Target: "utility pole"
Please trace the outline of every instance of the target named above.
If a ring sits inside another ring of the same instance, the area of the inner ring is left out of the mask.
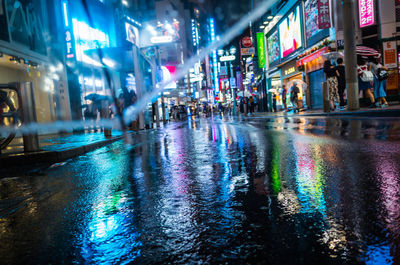
[[[343,0],[343,8],[344,40],[344,51],[345,55],[344,56],[346,76],[346,80],[348,100],[348,110],[359,110],[359,89],[358,85],[357,64],[356,46],[355,37],[355,13],[353,0]]]

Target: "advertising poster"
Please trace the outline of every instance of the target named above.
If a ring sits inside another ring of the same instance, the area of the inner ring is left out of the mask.
[[[383,43],[384,57],[384,63],[386,67],[391,68],[396,68],[397,66],[397,58],[396,54],[397,54],[396,46],[396,42],[385,42]]]
[[[301,47],[302,47],[302,36],[301,25],[300,6],[297,6],[295,10],[288,15],[281,23],[279,26],[280,38],[280,49],[282,58],[287,56],[295,51]]]
[[[307,0],[305,3],[305,16],[306,32],[306,38],[309,39],[317,34],[321,31],[318,26],[318,0]]]
[[[139,33],[138,29],[129,23],[126,22],[125,24],[126,32],[126,36],[127,36],[126,40],[133,44],[137,44],[135,45],[139,46]]]
[[[278,60],[279,58],[279,40],[278,31],[276,31],[270,35],[267,40],[268,58],[270,64]]]

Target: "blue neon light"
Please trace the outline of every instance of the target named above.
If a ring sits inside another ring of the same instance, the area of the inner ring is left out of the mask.
[[[67,27],[68,29],[69,25],[69,20],[68,13],[67,2],[65,1],[64,0],[62,4],[63,6],[63,11],[64,19],[65,27]]]
[[[212,54],[213,59],[214,77],[214,87],[216,95],[220,90],[219,84],[218,73],[218,65],[217,52],[214,50]],[[211,18],[210,21],[211,41],[214,42],[215,40],[215,32],[214,27],[215,29],[215,23],[213,18]]]

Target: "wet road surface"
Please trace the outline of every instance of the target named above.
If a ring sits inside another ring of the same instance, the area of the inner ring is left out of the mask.
[[[0,179],[0,264],[247,264],[400,264],[400,121],[396,119],[254,118],[243,121],[215,118],[169,124],[165,129],[138,134],[133,148],[129,150],[120,142],[45,169],[31,171],[23,176],[11,174]]]

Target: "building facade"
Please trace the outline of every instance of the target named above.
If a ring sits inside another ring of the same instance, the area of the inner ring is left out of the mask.
[[[62,37],[58,34],[58,28],[62,26],[62,21],[58,21],[54,18],[58,15],[62,16],[60,6],[53,1],[40,0],[22,1],[5,0],[0,2],[0,83],[21,82],[32,82],[34,89],[34,95],[36,118],[37,122],[50,122],[58,120],[68,120],[71,118],[69,101],[69,97],[65,65],[63,45]],[[14,101],[18,101],[15,94],[11,95]]]

